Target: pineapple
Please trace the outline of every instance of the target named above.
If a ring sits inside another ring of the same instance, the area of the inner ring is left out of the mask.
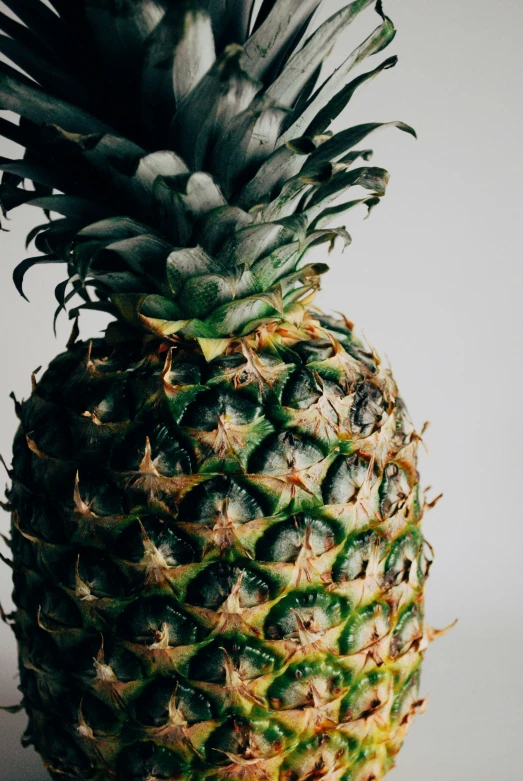
[[[19,264],[13,278],[21,294],[25,271],[39,263],[65,263],[67,276],[57,288],[58,314],[67,308],[74,325],[67,348],[34,383],[30,399],[15,405],[19,418],[9,492],[15,612],[8,617],[18,641],[22,699],[30,721],[23,741],[35,745],[54,781],[204,781],[378,781],[391,769],[413,716],[425,706],[418,693],[420,664],[431,633],[423,621],[423,589],[432,556],[420,529],[424,503],[416,466],[418,439],[389,370],[355,334],[349,320],[324,314],[312,304],[325,263],[303,261],[309,248],[351,242],[342,222],[355,206],[376,207],[386,190],[388,172],[368,164],[371,153],[359,146],[381,123],[328,131],[360,85],[397,63],[393,56],[354,77],[352,69],[390,44],[396,31],[378,1],[376,30],[327,78],[319,77],[323,62],[354,18],[374,3],[356,0],[317,25],[313,22],[320,0],[42,0],[8,0],[13,15],[0,14],[0,51],[21,70],[0,63],[0,107],[21,117],[0,119],[3,136],[27,148],[22,160],[1,159],[3,212],[27,203],[59,216],[31,231],[39,254]],[[77,317],[88,308],[113,315],[104,337],[80,342]],[[413,135],[413,128],[396,121],[388,124]]]

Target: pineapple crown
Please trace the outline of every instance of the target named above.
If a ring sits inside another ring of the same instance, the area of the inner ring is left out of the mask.
[[[0,108],[20,115],[19,124],[0,118],[0,134],[26,148],[22,160],[1,159],[0,203],[4,214],[24,203],[44,209],[48,222],[33,229],[28,237],[40,254],[17,265],[13,279],[22,296],[25,271],[40,263],[66,263],[68,277],[56,287],[59,314],[76,297],[69,314],[74,320],[84,308],[111,312],[120,323],[164,337],[196,338],[203,344],[248,334],[264,323],[299,323],[327,265],[302,262],[308,248],[323,242],[350,242],[350,235],[335,222],[356,205],[375,206],[384,194],[389,176],[384,169],[366,165],[372,152],[354,148],[385,123],[361,124],[333,134],[329,128],[361,85],[397,63],[394,56],[352,79],[352,69],[390,44],[396,31],[378,1],[379,26],[324,80],[321,67],[346,28],[374,0],[354,0],[318,26],[312,20],[323,0],[152,0],[4,0],[13,15],[0,14],[0,52],[19,69],[0,62]],[[355,185],[367,189],[367,197],[342,200]],[[400,122],[386,123],[414,135],[414,129]]]

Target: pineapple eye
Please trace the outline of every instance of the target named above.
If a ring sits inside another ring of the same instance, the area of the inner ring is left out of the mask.
[[[113,452],[110,466],[116,471],[138,471],[146,455],[148,441],[150,449],[149,455],[155,470],[162,476],[169,477],[191,472],[191,462],[189,454],[169,428],[164,425],[149,427],[145,425],[137,425],[120,442]]]
[[[342,699],[340,709],[340,721],[349,722],[367,718],[389,701],[392,678],[389,670],[375,670],[356,679],[355,679],[349,691]]]
[[[120,616],[118,622],[118,628],[121,636],[135,643],[150,646],[160,646],[172,647],[180,645],[187,645],[197,642],[204,634],[203,628],[196,623],[195,619],[183,612],[174,598],[156,595],[139,600],[128,607]]]
[[[108,636],[104,638],[102,662],[111,669],[116,679],[121,682],[129,682],[143,679],[146,674],[145,666],[139,658],[116,640]],[[89,664],[90,671],[93,671],[93,658],[97,658],[97,655],[100,651],[100,637],[97,638],[98,647],[94,653],[90,652],[91,646],[86,650],[85,657]]]
[[[380,509],[382,517],[386,519],[395,514],[405,503],[411,491],[409,479],[404,469],[400,468],[396,463],[389,463],[385,468],[382,482],[379,489],[380,503]]]
[[[389,555],[385,563],[384,579],[386,584],[393,586],[397,585],[403,581],[407,582],[409,579],[411,566],[416,559],[422,554],[424,541],[421,533],[417,530],[414,532],[408,532],[394,541]]]
[[[225,476],[211,479],[191,491],[180,506],[179,517],[185,521],[199,523],[212,528],[223,518],[232,523],[242,524],[261,517],[265,514],[262,507],[255,497],[233,479]]]
[[[68,719],[73,723],[77,720],[79,709],[85,721],[92,729],[94,733],[103,735],[104,732],[110,732],[118,727],[118,718],[112,709],[104,702],[88,693],[82,693],[81,703],[72,702],[68,699],[71,712]]]
[[[342,531],[335,523],[313,518],[304,514],[300,514],[270,527],[267,531],[258,541],[256,547],[256,560],[261,561],[295,562],[304,546],[315,556],[320,556],[335,546],[341,538]]]
[[[86,598],[127,597],[132,590],[132,584],[130,580],[115,563],[110,557],[97,550],[85,549],[78,553],[69,553],[59,558],[48,558],[47,565],[49,572],[63,585],[75,593],[78,599]]]
[[[46,731],[46,749],[54,756],[59,757],[61,766],[68,768],[74,768],[74,773],[89,774],[91,765],[90,760],[73,739],[70,733],[66,732],[61,726],[53,723],[53,728]]]
[[[48,584],[42,588],[41,614],[40,619],[44,624],[52,623],[48,628],[51,629],[53,624],[61,625],[70,628],[77,627],[82,627],[83,623],[80,611],[74,602],[64,591]]]
[[[238,391],[234,393],[222,391],[209,390],[198,397],[189,407],[183,417],[182,424],[187,427],[207,431],[215,430],[218,426],[221,417],[226,417],[232,424],[242,425],[249,424],[261,414],[261,407],[252,401],[249,396]]]
[[[335,561],[332,572],[333,583],[351,582],[365,577],[371,557],[380,560],[385,554],[386,550],[384,541],[375,532],[367,531],[359,534],[350,536]]]
[[[312,373],[304,369],[298,369],[292,376],[285,388],[282,401],[284,406],[296,409],[307,409],[320,398],[321,392]]]
[[[381,391],[377,386],[369,382],[364,382],[357,387],[351,413],[351,425],[353,434],[358,437],[365,438],[371,435],[381,425],[387,408],[387,404]]]
[[[397,724],[401,724],[409,713],[412,713],[413,707],[418,702],[420,682],[420,668],[418,667],[409,677],[396,695],[393,702],[391,710],[391,715],[393,723]]]
[[[315,361],[324,361],[333,356],[333,346],[329,339],[318,339],[313,341],[303,341],[299,342],[294,346],[294,350],[298,353],[305,363],[309,363]]]
[[[340,624],[346,619],[349,609],[349,604],[347,600],[330,593],[311,591],[307,592],[296,591],[285,596],[273,606],[265,622],[264,630],[267,638],[274,639],[289,639],[299,642],[313,641],[314,637],[320,637],[331,628]]]
[[[137,562],[143,561],[145,552],[144,531],[150,543],[159,551],[167,567],[172,567],[191,563],[199,560],[199,551],[195,542],[171,521],[163,521],[157,517],[144,515],[138,520],[132,523],[118,535],[117,544],[118,551],[121,558]]]
[[[118,756],[118,777],[136,781],[147,778],[162,779],[178,778],[184,774],[187,768],[185,762],[179,754],[167,747],[158,745],[151,741],[144,742],[140,741],[124,748]]]
[[[263,643],[253,638],[239,641],[222,636],[204,648],[192,658],[189,667],[189,677],[194,679],[212,682],[224,682],[226,678],[225,660],[227,654],[231,659],[235,668],[240,674],[243,680],[251,680],[267,674],[278,668],[280,663],[272,651],[264,647]]]
[[[88,505],[91,512],[99,516],[123,515],[124,513],[122,494],[117,488],[103,481],[102,475],[98,481],[87,478],[84,480],[82,471],[79,476],[79,489],[83,502]]]
[[[421,605],[415,602],[406,607],[400,615],[393,633],[390,649],[390,654],[391,658],[396,659],[404,654],[416,643],[422,639],[423,629],[423,611]]]
[[[201,572],[192,582],[187,592],[186,599],[188,603],[212,609],[218,609],[231,595],[236,588],[238,597],[241,607],[250,607],[267,601],[275,595],[275,586],[271,581],[254,570],[242,567],[240,563],[235,566],[222,562],[211,565]]]
[[[249,465],[249,471],[253,473],[272,475],[285,475],[297,471],[304,470],[323,459],[323,452],[316,444],[304,438],[286,432],[279,435],[275,434],[268,437],[257,449]]]
[[[385,603],[377,602],[369,605],[350,617],[341,633],[339,641],[339,647],[341,655],[352,655],[366,648],[370,648],[386,636],[390,629],[390,607]]]
[[[338,458],[330,468],[322,487],[323,498],[326,504],[348,504],[356,499],[359,491],[369,474],[369,462],[357,454],[348,457],[342,456]],[[375,483],[376,477],[374,472],[371,476],[371,481]]]
[[[134,712],[137,719],[142,725],[159,727],[168,723],[170,718],[170,712],[174,710],[178,711],[187,723],[210,720],[214,717],[211,705],[207,698],[200,692],[176,678],[160,677],[147,686],[133,704]]]

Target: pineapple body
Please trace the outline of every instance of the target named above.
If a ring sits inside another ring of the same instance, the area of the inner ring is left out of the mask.
[[[350,325],[308,310],[299,326],[273,327],[231,343],[226,353],[208,362],[194,342],[111,345],[104,340],[75,344],[55,359],[18,410],[22,422],[15,443],[12,485],[15,628],[20,650],[21,688],[29,718],[26,740],[34,743],[54,779],[136,779],[237,779],[369,781],[382,778],[393,765],[411,717],[423,706],[418,696],[420,662],[426,642],[423,626],[423,586],[429,564],[420,526],[422,507],[416,468],[417,439],[389,371],[354,338]]]
[[[357,206],[374,209],[386,194],[388,171],[369,164],[368,135],[387,125],[415,137],[415,131],[403,122],[373,122],[331,130],[361,86],[394,66],[398,58],[373,59],[394,40],[395,29],[380,0],[352,0],[318,23],[322,0],[12,0],[7,4],[19,21],[0,13],[0,50],[15,67],[0,61],[0,134],[25,150],[21,159],[0,158],[0,202],[3,214],[26,203],[45,211],[46,221],[30,232],[38,253],[17,265],[13,280],[22,295],[24,274],[35,264],[63,263],[66,277],[57,287],[58,314],[67,309],[75,324],[67,352],[55,359],[26,402],[16,405],[22,423],[15,442],[10,500],[15,611],[10,617],[18,641],[23,702],[30,718],[25,740],[35,745],[55,781],[220,781],[378,781],[392,766],[412,716],[424,706],[418,695],[420,661],[431,632],[423,628],[423,588],[430,561],[420,528],[423,506],[416,466],[418,440],[389,371],[354,336],[349,322],[324,316],[312,307],[326,263],[304,261],[310,247],[352,242],[345,225]],[[341,46],[351,22],[373,5],[376,13],[367,37],[328,76],[322,65]],[[103,340],[78,342],[78,319],[84,309],[107,312],[113,317]]]

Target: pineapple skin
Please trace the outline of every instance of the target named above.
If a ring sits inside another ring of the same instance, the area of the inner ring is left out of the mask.
[[[11,506],[15,612],[12,617],[20,654],[21,690],[30,722],[24,739],[41,753],[52,778],[131,781],[231,779],[378,781],[391,769],[412,717],[425,706],[418,694],[420,663],[429,638],[423,623],[423,590],[431,558],[420,529],[423,507],[416,464],[418,439],[389,370],[353,336],[351,324],[308,310],[299,324],[284,323],[262,326],[249,336],[231,341],[226,354],[207,362],[196,342],[177,339],[115,345],[103,340],[71,344],[34,384],[31,398],[16,407],[22,424],[16,437],[9,502]]]

